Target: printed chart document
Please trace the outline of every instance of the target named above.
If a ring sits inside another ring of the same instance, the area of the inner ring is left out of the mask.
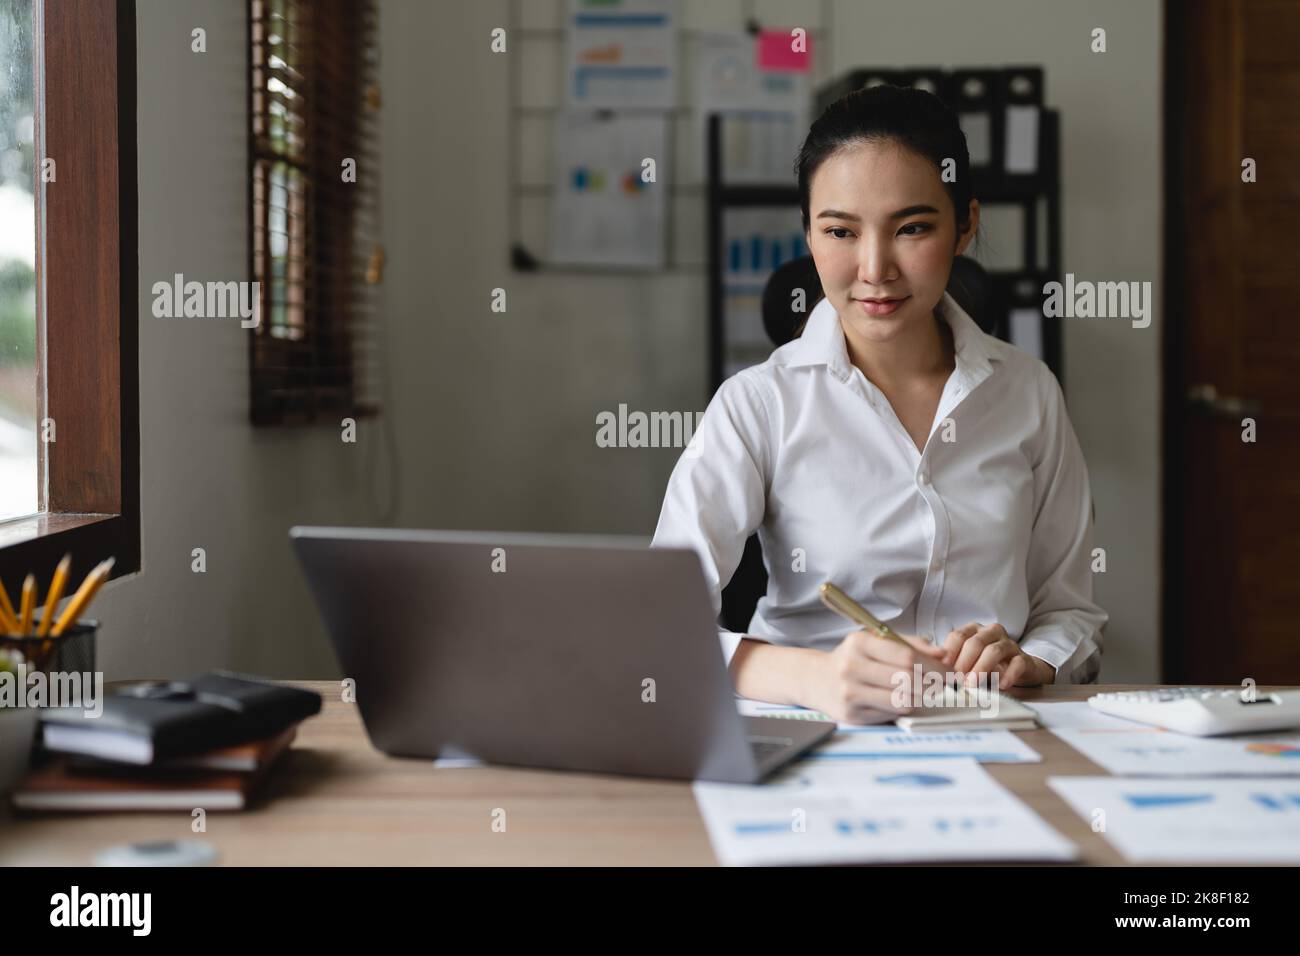
[[[1048,785],[1130,862],[1185,862],[1300,863],[1300,782],[1274,779],[1215,779],[1143,780],[1108,777],[1048,777]]]
[[[567,104],[572,108],[643,109],[670,110],[676,103],[677,0],[568,0],[566,67]]]
[[[554,190],[551,209],[548,263],[558,265],[662,268],[665,264],[666,194],[661,181],[667,170],[657,169],[655,183],[643,181],[643,159],[665,156],[667,122],[662,115],[600,117],[594,114],[561,112],[555,116]]]
[[[1292,732],[1237,735],[1212,739],[1180,734],[1096,711],[1085,702],[1029,703],[1030,708],[1038,712],[1045,727],[1099,766],[1118,776],[1300,776],[1300,734]]]
[[[995,780],[971,757],[927,760],[833,761],[799,761],[758,786],[697,782],[692,786],[716,855],[724,865],[761,865],[922,861],[1033,860],[1067,861],[1077,858],[1077,850]]]
[[[982,763],[1041,763],[1041,756],[1015,734],[1006,730],[976,731],[905,731],[890,724],[858,725],[841,723],[833,737],[802,757],[800,761],[834,762],[903,759],[919,760],[952,757],[972,757]],[[771,704],[750,699],[739,698],[736,703],[742,715],[802,719],[830,720],[827,716],[817,711],[790,705]],[[882,720],[890,720],[889,715],[882,713]]]
[[[811,48],[803,55],[791,55],[791,38],[788,32],[755,36],[745,31],[695,31],[693,38],[694,86],[692,96],[696,142],[694,177],[707,178],[707,122],[712,112],[729,114],[723,125],[723,178],[729,184],[793,184],[793,164],[809,125],[811,95]]]

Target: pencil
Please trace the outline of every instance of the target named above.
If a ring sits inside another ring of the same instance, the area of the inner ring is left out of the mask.
[[[54,624],[54,615],[66,584],[71,565],[71,555],[66,553],[56,568],[49,590],[37,636],[45,638]]]
[[[21,606],[19,624],[19,636],[27,636],[31,623],[36,600],[36,582],[34,574],[29,573],[24,580],[21,597]]]
[[[11,635],[17,635],[18,622],[17,615],[2,581],[0,581],[0,625]]]
[[[110,557],[98,565],[91,571],[73,596],[55,624],[51,633],[55,637],[60,636],[69,624],[74,624],[81,613],[107,578],[116,559]]]

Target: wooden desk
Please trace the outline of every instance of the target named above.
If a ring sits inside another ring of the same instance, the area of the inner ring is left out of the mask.
[[[337,681],[304,681],[324,698],[322,713],[304,723],[290,753],[283,758],[254,807],[242,813],[209,812],[205,837],[218,847],[221,864],[236,865],[714,865],[716,861],[688,783],[611,776],[505,768],[434,768],[430,761],[388,757],[371,748],[355,705],[342,702]],[[6,807],[0,810],[0,865],[89,865],[101,849],[121,842],[193,837],[189,813],[141,813],[16,815]],[[1043,757],[1042,763],[1017,765],[985,764],[985,768],[1066,838],[1080,846],[1083,864],[1124,865],[1123,859],[1046,786],[1047,776],[1107,774],[1045,729],[1022,733],[1026,742]],[[1091,685],[1015,689],[1011,694],[1024,701],[1081,700],[1096,692],[1144,685]],[[492,832],[493,809],[506,810],[506,832]]]

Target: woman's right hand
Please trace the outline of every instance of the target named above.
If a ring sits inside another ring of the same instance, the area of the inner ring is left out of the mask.
[[[867,722],[882,711],[900,715],[910,714],[918,708],[911,706],[916,663],[922,665],[922,673],[946,671],[943,649],[917,636],[899,635],[909,646],[905,646],[867,631],[859,630],[849,634],[832,650],[824,654],[814,669],[809,685],[806,705],[821,711],[837,722],[858,724]],[[907,706],[896,706],[901,699]]]

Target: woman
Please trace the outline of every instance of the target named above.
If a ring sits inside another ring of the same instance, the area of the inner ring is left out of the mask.
[[[652,546],[692,547],[701,557],[716,611],[750,533],[758,531],[770,581],[745,634],[719,633],[737,691],[746,697],[817,708],[840,722],[865,722],[880,711],[909,712],[895,705],[894,690],[920,667],[998,681],[999,687],[1092,681],[1098,673],[1106,613],[1093,600],[1091,498],[1086,467],[1056,379],[1042,362],[983,332],[945,291],[954,258],[966,249],[978,229],[980,206],[972,195],[968,151],[956,117],[936,98],[922,91],[883,86],[851,93],[829,107],[812,127],[796,161],[805,234],[825,295],[809,315],[800,337],[722,383],[670,479]],[[822,582],[832,581],[906,639],[909,648],[846,625],[818,599]]]

